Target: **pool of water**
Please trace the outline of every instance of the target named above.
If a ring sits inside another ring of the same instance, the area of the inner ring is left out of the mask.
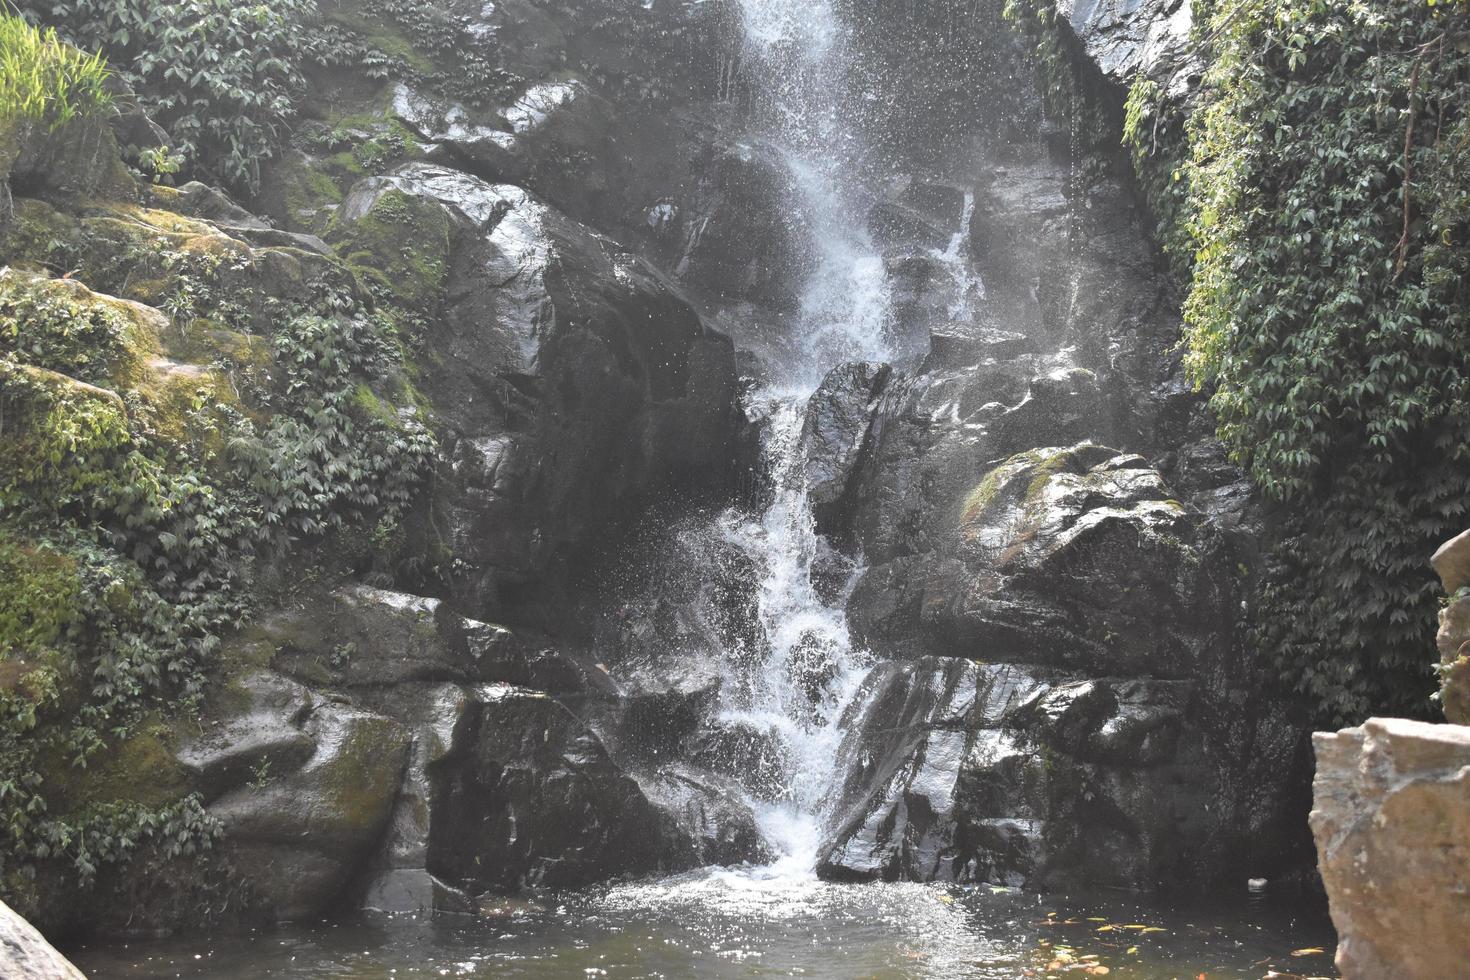
[[[564,978],[873,978],[879,980],[1106,977],[1145,980],[1337,976],[1331,967],[1333,932],[1320,911],[1258,900],[1196,908],[1143,904],[1115,896],[1043,896],[1000,890],[905,884],[842,885],[752,871],[705,871],[574,895],[508,900],[488,906],[477,916],[381,916],[256,932],[71,949],[70,956],[94,980],[117,978],[368,978],[429,977]]]

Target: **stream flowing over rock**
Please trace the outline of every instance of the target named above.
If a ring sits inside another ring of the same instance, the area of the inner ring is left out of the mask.
[[[773,865],[829,878],[1160,890],[1295,874],[1311,860],[1305,828],[1311,758],[1307,723],[1240,632],[1258,505],[1179,363],[1180,302],[1117,143],[1083,144],[1047,123],[1024,49],[993,3],[659,2],[453,4],[457,14],[518,52],[519,95],[498,105],[465,106],[418,85],[334,69],[301,129],[314,135],[268,165],[255,216],[199,184],[170,199],[197,229],[243,256],[280,291],[313,289],[304,271],[346,263],[377,304],[414,313],[411,378],[438,439],[433,471],[400,526],[345,534],[341,561],[285,563],[282,587],[226,639],[200,719],[170,736],[168,757],[225,831],[217,855],[241,887],[227,914],[301,921],[344,909],[473,911],[482,897],[530,888],[562,889],[713,864]],[[1115,86],[1138,71],[1182,73],[1186,2],[1065,4],[1098,85]],[[1366,728],[1331,751],[1378,760],[1329,794],[1405,808],[1458,792],[1448,754],[1395,790],[1395,730]],[[119,932],[177,927],[176,905],[158,906],[61,925]],[[364,144],[387,133],[408,147],[398,158],[345,168],[333,139]],[[1328,874],[1358,874],[1351,826],[1323,857]],[[376,121],[328,127],[343,103]]]

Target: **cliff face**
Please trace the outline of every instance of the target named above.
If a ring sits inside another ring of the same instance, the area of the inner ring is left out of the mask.
[[[780,746],[719,716],[720,654],[755,637],[757,570],[727,542],[685,533],[709,509],[760,507],[770,474],[753,472],[763,422],[742,412],[739,397],[779,357],[820,242],[796,205],[802,175],[748,130],[750,79],[726,4],[444,4],[467,36],[495,39],[508,92],[472,104],[423,72],[320,71],[290,146],[266,167],[250,212],[205,186],[138,186],[103,135],[105,172],[80,188],[14,173],[15,208],[1,233],[7,287],[132,317],[131,368],[92,373],[13,348],[0,382],[32,377],[118,412],[118,446],[160,445],[157,465],[241,506],[253,522],[213,557],[239,604],[188,633],[179,671],[199,681],[186,707],[161,685],[87,771],[39,791],[55,816],[122,799],[164,805],[194,798],[207,865],[147,840],[84,889],[45,854],[6,860],[6,885],[48,929],[170,929],[211,913],[303,919],[341,908],[468,908],[482,891],[584,885],[618,876],[764,858],[752,811]],[[838,366],[806,407],[801,456],[833,596],[855,578],[846,614],[876,664],[846,729],[822,872],[837,877],[1154,887],[1276,873],[1301,857],[1306,735],[1236,632],[1254,505],[1178,366],[1179,304],[1116,142],[1046,121],[1021,45],[991,7],[934,2],[889,15],[884,4],[855,4],[874,151],[864,205],[902,341],[897,364]],[[1182,7],[1092,5],[1066,11],[1102,85],[1175,58]],[[118,563],[139,560],[138,538],[181,530],[100,517],[92,483],[81,479],[75,501],[5,528],[30,568],[65,529],[106,527]],[[7,691],[32,691],[45,648],[61,650],[66,707],[99,696],[82,680],[99,660],[95,641],[52,638],[7,663]],[[375,43],[425,56],[411,26],[380,20]],[[344,2],[324,15],[361,29],[361,11]],[[40,731],[69,717],[43,705]]]

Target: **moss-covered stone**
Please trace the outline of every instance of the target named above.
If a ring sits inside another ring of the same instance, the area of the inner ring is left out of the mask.
[[[339,248],[355,270],[399,306],[414,312],[431,313],[442,304],[449,263],[453,231],[452,219],[447,211],[435,201],[390,190],[381,195],[368,213],[338,233]]]

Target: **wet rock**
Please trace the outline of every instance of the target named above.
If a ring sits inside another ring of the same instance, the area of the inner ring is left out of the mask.
[[[225,854],[237,867],[268,914],[278,921],[302,920],[323,914],[340,898],[368,860],[391,817],[410,747],[409,733],[391,720],[343,704],[321,703],[304,722],[301,730],[315,743],[315,751],[302,767],[293,771],[260,770],[251,784],[232,790],[210,806],[210,812],[222,822],[226,833]]]
[[[685,300],[652,268],[516,187],[489,184],[464,174],[419,162],[362,183],[343,201],[341,218],[349,222],[371,212],[374,202],[390,191],[438,203],[455,215],[460,226],[450,258],[445,308],[428,341],[439,354],[423,386],[439,409],[452,465],[441,505],[449,525],[447,544],[477,575],[463,584],[465,608],[498,618],[508,593],[588,547],[649,496],[660,491],[723,492],[733,476],[727,464],[736,426],[734,352],[728,339],[706,328]]]
[[[86,980],[85,976],[52,946],[36,929],[4,903],[0,901],[0,973],[11,980]]]
[[[432,772],[455,751],[454,736],[464,730],[461,719],[472,703],[473,694],[457,685],[408,685],[380,695],[375,705],[412,729],[412,745],[388,825],[371,866],[361,907],[383,912],[470,911],[473,906],[468,895],[435,877],[428,869],[429,844],[434,830],[432,807]]]
[[[974,845],[965,843],[965,821],[989,816],[973,798],[963,801],[957,790],[966,773],[967,759],[986,738],[975,731],[1001,724],[1041,682],[1022,668],[985,666],[969,661],[928,658],[914,662],[881,664],[868,679],[854,715],[846,719],[848,731],[839,754],[839,770],[846,773],[833,823],[835,829],[818,869],[825,877],[864,880],[965,880]],[[1010,736],[1004,736],[1014,758],[1025,759],[1025,754]],[[956,808],[964,802],[964,819]]]
[[[262,671],[245,676],[235,686],[248,702],[243,712],[207,727],[201,734],[186,741],[176,754],[180,762],[195,778],[208,799],[251,780],[256,773],[287,772],[300,768],[315,751],[316,741],[302,729],[317,700],[306,688],[272,672]]]
[[[927,658],[877,667],[850,723],[838,761],[844,776],[836,819],[820,865],[823,876],[841,879],[905,879],[980,882],[1038,889],[1094,885],[1149,890],[1177,880],[1217,877],[1272,864],[1291,844],[1282,840],[1283,828],[1296,825],[1301,802],[1257,799],[1262,783],[1300,773],[1305,761],[1300,730],[1280,719],[1202,700],[1196,683],[1088,677],[1036,667]]]
[[[724,672],[716,659],[702,657],[691,651],[683,654],[656,658],[641,657],[620,664],[611,672],[620,694],[617,740],[620,751],[643,757],[657,758],[674,755],[699,727],[718,696],[725,679]]]
[[[455,737],[456,750],[443,764],[435,778],[432,813],[435,829],[429,844],[429,872],[471,892],[516,890],[523,887],[576,888],[621,875],[689,868],[698,849],[643,793],[636,782],[612,761],[595,734],[564,706],[543,694],[503,685],[480,688],[460,723],[466,729]]]
[[[802,451],[809,498],[818,528],[828,534],[840,533],[845,501],[850,491],[850,481],[860,465],[879,398],[892,370],[886,364],[858,363],[840,367],[829,374],[808,404],[802,435]]]
[[[786,776],[789,770],[789,759],[783,743],[778,733],[749,722],[733,722],[725,721],[701,733],[694,743],[689,756],[692,762],[703,769],[734,779],[756,799],[773,800],[787,790]]]
[[[637,777],[638,784],[651,803],[669,817],[696,849],[692,864],[729,866],[747,862],[756,863],[770,860],[771,856],[750,807],[743,799],[742,787],[735,780],[715,775],[686,764],[675,764]]]
[[[1375,718],[1358,728],[1316,735],[1317,765],[1311,826],[1317,842],[1319,866],[1339,938],[1337,966],[1347,980],[1375,978],[1436,978],[1460,974],[1470,956],[1470,936],[1464,928],[1470,909],[1464,885],[1470,874],[1470,855],[1464,843],[1470,839],[1470,728]]]
[[[658,249],[681,282],[724,302],[759,302],[787,312],[798,306],[800,289],[811,266],[810,232],[801,220],[795,179],[786,161],[765,147],[741,143],[712,149],[709,160],[702,165],[696,190],[680,207],[669,201],[663,211],[650,212],[650,229],[670,239]]]
[[[849,609],[858,628],[875,643],[902,643],[905,620],[920,628],[910,639],[926,637],[931,647],[993,659],[1014,659],[1115,672],[1136,670],[1164,677],[1185,677],[1208,669],[1221,650],[1218,637],[1230,635],[1233,586],[1227,557],[1212,557],[1217,546],[1196,517],[1170,498],[1160,476],[1140,458],[1118,455],[1111,449],[1087,444],[1067,449],[1046,449],[1018,456],[992,471],[963,501],[956,526],[936,556],[868,574],[855,593]]]
[[[1190,0],[1094,0],[1079,2],[1057,2],[1058,18],[1069,24],[1086,55],[1104,76],[1126,87],[1137,74],[1143,73],[1162,81],[1172,95],[1187,91],[1192,81],[1190,70],[1192,56],[1189,41],[1193,20]]]

